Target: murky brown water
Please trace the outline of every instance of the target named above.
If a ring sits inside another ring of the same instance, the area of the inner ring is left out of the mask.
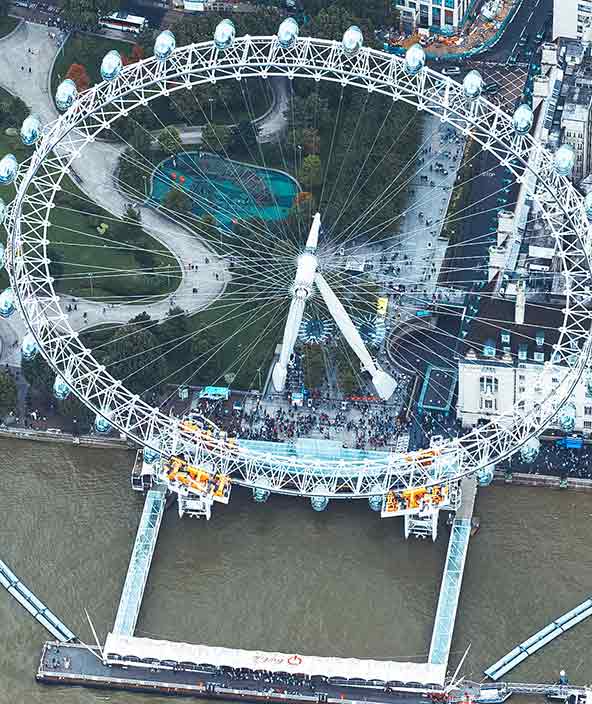
[[[332,655],[426,659],[447,540],[445,527],[437,544],[404,540],[399,520],[381,520],[363,504],[332,504],[324,514],[314,514],[307,502],[273,497],[267,505],[255,505],[246,494],[234,493],[229,506],[217,510],[211,522],[179,520],[174,509],[165,515],[136,634],[220,645]],[[112,625],[143,501],[129,487],[132,453],[1,440],[0,556],[83,640],[92,638],[84,613],[87,608],[102,639]],[[502,486],[479,491],[477,511],[483,528],[471,543],[450,665],[454,667],[468,643],[472,644],[464,674],[478,680],[484,668],[526,637],[587,597],[592,590],[592,495]],[[33,680],[45,631],[2,590],[0,594],[0,703],[83,703],[107,700],[115,704],[144,701],[158,703],[159,697],[83,690],[40,687]],[[515,681],[553,680],[563,667],[575,683],[592,681],[592,619],[548,646],[511,674]]]

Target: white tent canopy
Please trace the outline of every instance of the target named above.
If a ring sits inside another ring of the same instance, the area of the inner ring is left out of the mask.
[[[104,650],[107,662],[115,659],[109,656],[116,653],[119,658],[132,655],[141,659],[146,658],[203,664],[279,672],[299,673],[311,676],[322,675],[328,677],[361,678],[367,680],[377,680],[405,682],[443,684],[445,675],[445,667],[440,665],[374,660],[362,660],[349,658],[320,657],[291,654],[241,650],[125,636],[111,633],[107,637]]]

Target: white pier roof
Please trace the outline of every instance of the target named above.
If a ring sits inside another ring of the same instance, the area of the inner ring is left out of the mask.
[[[277,653],[258,651],[251,651],[126,636],[110,633],[106,640],[104,650],[108,661],[110,654],[116,654],[121,657],[132,655],[141,659],[146,658],[203,664],[279,672],[302,673],[310,676],[321,675],[329,677],[360,678],[367,680],[376,680],[419,683],[424,684],[443,684],[445,676],[445,666],[434,664],[347,658],[307,656],[296,653]]]

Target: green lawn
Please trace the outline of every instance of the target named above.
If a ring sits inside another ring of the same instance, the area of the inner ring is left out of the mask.
[[[181,273],[175,260],[160,244],[137,227],[131,226],[118,230],[117,235],[106,232],[104,238],[115,239],[116,243],[107,243],[95,238],[99,236],[96,227],[104,221],[112,231],[114,225],[110,214],[88,202],[88,198],[78,190],[72,181],[66,179],[62,184],[66,194],[58,194],[59,206],[53,209],[48,234],[50,242],[64,262],[63,279],[56,282],[56,289],[61,292],[79,296],[90,296],[91,280],[89,274],[93,273],[92,290],[94,296],[126,296],[167,295],[177,288]],[[10,152],[14,153],[20,163],[29,156],[31,150],[21,144],[19,135],[8,135],[3,128],[0,132],[0,155]],[[137,259],[133,249],[125,249],[126,244],[160,252],[142,274],[142,264]],[[13,185],[0,188],[0,196],[8,204],[14,197],[15,191]],[[111,275],[100,268],[133,271],[131,275]],[[91,216],[85,212],[94,207],[96,214]],[[2,274],[0,285],[6,285],[5,273]],[[1,228],[1,238],[5,242],[5,230]]]
[[[268,302],[237,302],[238,298],[244,301],[245,284],[236,286],[230,283],[222,296],[207,309],[191,317],[188,323],[197,336],[207,340],[210,352],[195,360],[195,367],[205,366],[190,379],[190,384],[230,385],[234,388],[247,389],[260,389],[258,369],[261,368],[261,381],[264,381],[277,344],[281,341],[285,316],[279,315],[278,306]],[[186,380],[188,373],[185,369],[176,380],[179,384]],[[236,375],[230,383],[223,378],[225,373],[232,373]],[[207,363],[206,359],[215,349],[215,353],[211,362]]]
[[[5,36],[14,30],[21,20],[17,18],[6,16],[2,16],[0,19],[0,38]]]

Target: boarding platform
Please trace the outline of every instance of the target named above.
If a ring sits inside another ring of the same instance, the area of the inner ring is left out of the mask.
[[[418,663],[313,657],[293,653],[289,654],[238,650],[122,636],[113,633],[108,636],[104,650],[78,645],[45,644],[36,677],[37,681],[48,684],[69,685],[217,699],[322,704],[345,704],[363,701],[369,704],[392,704],[403,700],[420,702],[426,695],[443,695],[445,670],[441,667]],[[123,652],[111,652],[116,648]]]

